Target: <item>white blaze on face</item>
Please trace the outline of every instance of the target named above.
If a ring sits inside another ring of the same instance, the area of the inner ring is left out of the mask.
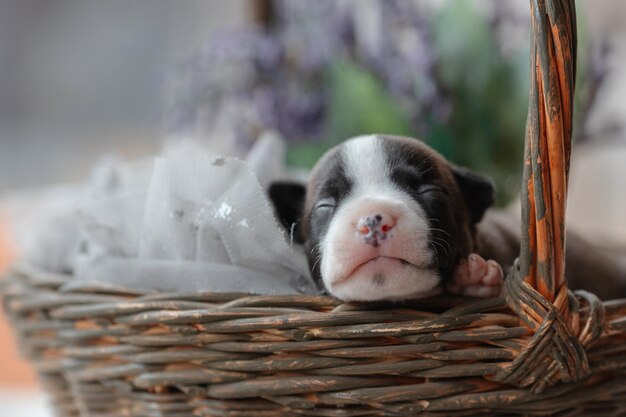
[[[347,141],[342,148],[344,171],[352,183],[351,193],[338,205],[320,246],[322,278],[330,293],[344,300],[370,300],[414,298],[431,294],[440,281],[437,271],[432,265],[435,255],[429,244],[429,228],[422,206],[393,183],[383,147],[383,140],[375,136],[362,136]],[[359,219],[379,214],[395,219],[395,224],[387,234],[386,239],[376,246],[366,243],[356,227]]]

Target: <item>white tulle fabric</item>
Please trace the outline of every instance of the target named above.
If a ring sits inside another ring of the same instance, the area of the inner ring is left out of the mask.
[[[113,160],[106,161],[96,168],[88,185],[81,188],[72,188],[56,196],[55,214],[29,221],[22,218],[20,230],[15,230],[15,235],[30,233],[29,245],[18,244],[25,259],[54,270],[71,270],[78,280],[101,281],[123,286],[164,291],[193,292],[208,291],[272,294],[317,293],[316,287],[310,276],[302,248],[292,244],[288,235],[278,224],[265,192],[269,182],[287,177],[283,164],[285,150],[283,142],[273,134],[267,134],[260,138],[245,161],[230,157],[215,156],[197,144],[186,142],[171,144],[155,159],[131,163]]]

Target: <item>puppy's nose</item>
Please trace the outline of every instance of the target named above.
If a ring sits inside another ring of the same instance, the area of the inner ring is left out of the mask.
[[[387,234],[395,225],[395,218],[389,214],[383,213],[377,213],[368,216],[364,216],[360,218],[356,225],[357,232],[361,235],[366,243],[376,247],[383,241],[387,239]]]

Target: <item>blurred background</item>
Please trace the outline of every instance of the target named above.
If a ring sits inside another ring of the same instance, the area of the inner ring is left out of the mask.
[[[0,0],[0,197],[15,190],[83,180],[102,155],[113,153],[132,158],[157,152],[164,140],[199,139],[222,153],[243,156],[263,130],[278,131],[289,144],[288,164],[309,168],[326,149],[348,137],[364,133],[383,132],[420,137],[451,160],[492,176],[498,185],[498,202],[502,207],[515,201],[518,192],[528,91],[529,17],[528,0],[233,0],[226,2],[195,0],[179,2],[160,0],[110,1],[47,0]],[[579,51],[575,138],[569,211],[569,223],[594,239],[626,245],[626,193],[622,184],[626,174],[626,31],[626,3],[619,0],[577,1],[579,24]],[[28,366],[17,358],[9,331],[0,314],[0,416],[45,415],[45,407]],[[1,226],[6,220],[0,211],[0,271],[15,256]]]

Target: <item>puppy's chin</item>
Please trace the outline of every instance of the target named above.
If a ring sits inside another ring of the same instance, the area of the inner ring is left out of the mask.
[[[331,294],[346,301],[402,300],[422,298],[438,294],[440,290],[440,278],[436,269],[422,269],[399,259],[381,256],[370,260],[359,266],[349,275],[331,282],[324,282]]]

